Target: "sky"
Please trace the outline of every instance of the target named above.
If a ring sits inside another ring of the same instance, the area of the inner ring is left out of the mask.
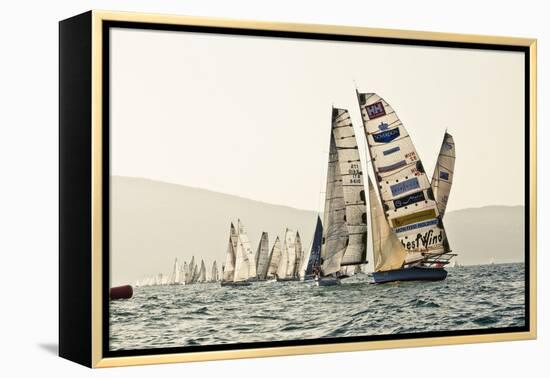
[[[202,188],[270,203],[310,210],[322,211],[327,167],[332,106],[349,109],[366,171],[365,142],[355,91],[376,92],[393,107],[411,136],[430,178],[445,130],[454,136],[457,157],[454,180],[447,211],[491,205],[524,205],[524,100],[523,53],[476,50],[219,35],[166,31],[112,29],[111,36],[111,175],[139,177]]]

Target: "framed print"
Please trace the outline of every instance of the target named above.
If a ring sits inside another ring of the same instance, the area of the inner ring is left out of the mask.
[[[89,367],[99,367],[527,339],[536,338],[536,40],[337,26],[240,21],[177,16],[91,11],[60,22],[60,279],[59,355]]]

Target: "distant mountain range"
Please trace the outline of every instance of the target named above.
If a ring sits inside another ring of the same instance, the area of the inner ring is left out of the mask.
[[[209,268],[214,259],[223,264],[229,233],[230,222],[241,219],[255,249],[263,231],[269,232],[270,249],[277,235],[282,236],[286,227],[299,231],[305,249],[309,249],[317,215],[312,211],[265,203],[202,189],[139,178],[113,176],[111,182],[111,284],[132,283],[141,278],[158,273],[167,273],[171,271],[175,256],[180,260],[204,259]],[[524,247],[524,206],[489,206],[449,212],[445,216],[445,225],[452,248],[459,254],[458,261],[463,265],[487,263],[493,259],[497,263],[523,261]]]

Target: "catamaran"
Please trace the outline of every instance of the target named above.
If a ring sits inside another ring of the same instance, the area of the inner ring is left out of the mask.
[[[367,220],[365,192],[363,185],[363,175],[359,153],[354,131],[348,110],[344,109],[333,108],[330,138],[330,144],[323,227],[323,234],[321,246],[321,265],[315,281],[320,286],[335,285],[340,284],[339,272],[343,266],[366,264]]]
[[[375,283],[411,280],[444,280],[448,274],[443,267],[455,256],[451,252],[432,186],[428,179],[419,156],[406,129],[391,106],[376,93],[357,93],[372,168],[375,176],[376,186],[381,202],[380,204],[369,179],[369,190],[375,261],[373,276]],[[452,179],[452,173],[444,171],[444,164],[435,168],[441,178],[441,172],[450,173],[442,178]],[[443,185],[438,185],[443,196]]]

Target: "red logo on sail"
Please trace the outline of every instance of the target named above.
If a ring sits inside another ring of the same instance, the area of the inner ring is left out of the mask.
[[[386,115],[386,113],[383,105],[381,101],[380,101],[373,104],[366,106],[366,108],[367,114],[370,120]]]

